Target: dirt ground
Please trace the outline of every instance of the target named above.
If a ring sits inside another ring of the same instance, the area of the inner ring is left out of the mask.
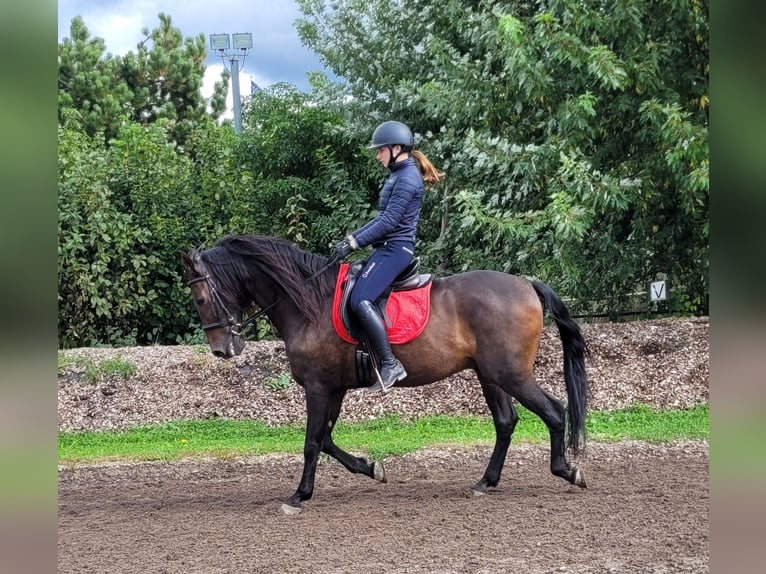
[[[283,515],[280,504],[297,488],[303,459],[285,455],[232,460],[204,460],[161,463],[90,465],[59,469],[58,564],[60,573],[311,574],[384,571],[391,574],[709,573],[708,443],[701,440],[665,445],[634,442],[608,445],[592,442],[581,465],[589,487],[584,491],[549,474],[548,445],[512,444],[499,486],[484,496],[473,496],[471,486],[483,475],[492,446],[433,448],[385,460],[388,484],[348,473],[335,460],[321,459],[314,496],[297,516]],[[225,363],[191,347],[146,347],[123,349],[80,349],[67,352],[72,364],[59,378],[59,430],[112,430],[179,419],[202,419],[218,416],[283,424],[305,420],[304,394],[295,384],[277,390],[264,383],[288,371],[283,343],[250,342],[241,357]],[[583,326],[592,354],[588,364],[591,408],[608,410],[638,403],[660,408],[683,408],[708,401],[709,367],[708,320],[701,318]],[[479,386],[463,374],[421,389],[401,389],[381,399],[359,391],[345,399],[342,417],[345,422],[365,420],[390,413],[411,417],[433,414],[488,414]],[[562,399],[560,339],[549,327],[543,336],[536,374],[541,385]],[[99,360],[117,356],[138,366],[133,377],[84,383],[77,358]]]
[[[297,516],[283,515],[280,503],[296,489],[303,460],[285,455],[223,461],[202,460],[167,463],[111,464],[59,469],[58,573],[206,573],[290,573],[303,574],[383,571],[393,573],[633,573],[693,573],[709,571],[708,443],[701,440],[665,445],[634,442],[609,445],[591,443],[582,463],[589,489],[578,489],[549,474],[547,445],[512,444],[499,486],[484,496],[474,496],[469,488],[482,474],[491,450],[490,446],[431,449],[385,460],[388,484],[347,473],[336,461],[322,459],[318,471],[314,496]]]

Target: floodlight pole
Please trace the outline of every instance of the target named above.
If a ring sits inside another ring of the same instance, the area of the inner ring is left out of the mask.
[[[223,34],[210,34],[211,49],[217,50],[225,65],[225,58],[228,57],[230,62],[230,68],[232,79],[232,91],[235,133],[240,133],[242,129],[240,90],[239,81],[240,57],[244,68],[244,61],[247,56],[249,49],[252,49],[252,34],[248,33],[237,33],[233,34],[233,38],[234,42],[233,51],[229,51],[231,47],[230,35],[227,33]]]
[[[240,97],[239,74],[239,63],[237,57],[233,56],[230,61],[231,65],[233,99],[234,124],[235,133],[241,133],[242,129],[241,106]]]

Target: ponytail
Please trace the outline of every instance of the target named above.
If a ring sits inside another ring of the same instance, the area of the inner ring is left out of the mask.
[[[437,169],[431,162],[425,154],[418,150],[411,150],[410,153],[417,162],[422,176],[427,187],[431,187],[440,181],[444,177],[445,173]]]

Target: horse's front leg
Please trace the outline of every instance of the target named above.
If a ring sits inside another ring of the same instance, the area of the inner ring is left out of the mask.
[[[363,474],[384,483],[388,481],[382,463],[373,461],[370,465],[365,458],[357,457],[343,450],[335,444],[332,437],[332,433],[340,413],[342,402],[346,394],[346,389],[342,389],[332,395],[329,399],[330,417],[327,434],[325,436],[322,452],[332,457],[342,464],[349,472],[357,474]]]
[[[295,514],[300,512],[302,502],[311,498],[313,494],[316,469],[319,455],[331,430],[331,415],[333,403],[332,395],[323,389],[317,389],[318,385],[310,385],[305,385],[307,413],[307,421],[304,446],[304,464],[301,479],[296,492],[286,500],[282,507],[283,512],[287,514]]]

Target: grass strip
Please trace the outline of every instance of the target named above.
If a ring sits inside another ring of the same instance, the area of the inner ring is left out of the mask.
[[[58,456],[60,464],[122,460],[172,460],[188,457],[219,457],[223,458],[274,453],[301,453],[303,448],[304,425],[272,427],[258,421],[239,421],[223,419],[198,420],[183,420],[117,432],[60,432],[58,443]],[[333,434],[336,443],[344,449],[357,453],[366,453],[375,458],[405,454],[429,446],[443,444],[469,445],[494,442],[494,429],[490,417],[466,416],[431,416],[410,420],[394,415],[362,423],[338,423]],[[654,410],[647,406],[637,405],[624,410],[593,412],[589,414],[587,426],[590,441],[609,442],[630,439],[657,442],[667,442],[678,439],[709,439],[709,409],[707,405],[681,410]],[[523,408],[519,408],[520,421],[514,434],[514,442],[547,442],[549,438],[547,429],[540,419]]]

